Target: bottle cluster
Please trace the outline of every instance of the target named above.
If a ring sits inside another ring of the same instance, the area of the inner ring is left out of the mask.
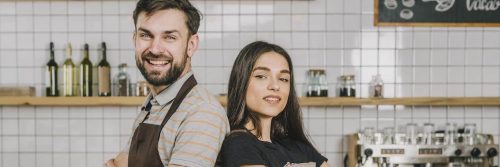
[[[119,72],[114,80],[115,84],[112,88],[111,71],[111,67],[106,54],[107,50],[106,43],[102,42],[100,47],[100,51],[102,55],[102,58],[96,66],[93,65],[89,57],[89,45],[85,43],[83,53],[83,58],[79,64],[75,65],[72,58],[73,50],[71,45],[69,42],[65,49],[66,58],[61,67],[61,75],[58,74],[60,66],[56,62],[54,58],[54,43],[50,42],[50,59],[47,64],[46,79],[46,96],[96,96],[92,93],[97,92],[97,96],[131,96],[130,82],[130,78],[126,71],[126,64],[120,64]],[[97,79],[97,90],[94,91],[93,79]],[[59,77],[63,77],[61,83],[59,83]],[[98,69],[94,73],[94,68]],[[97,73],[97,77],[93,78]],[[59,85],[63,87],[59,89]]]

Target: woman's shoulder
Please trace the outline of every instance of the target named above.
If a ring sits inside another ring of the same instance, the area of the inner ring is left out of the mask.
[[[296,140],[291,138],[287,138],[283,140],[282,139],[283,144],[286,144],[288,149],[293,152],[299,153],[303,155],[306,159],[307,160],[303,162],[314,162],[319,165],[328,160],[328,159],[320,154],[315,148],[312,144],[300,140]]]
[[[255,165],[266,165],[267,163],[262,155],[263,155],[262,146],[254,135],[246,131],[237,131],[233,130],[226,138],[222,146],[221,152],[221,156],[220,156],[223,166],[233,166],[250,165],[248,164]]]
[[[315,148],[311,145],[303,141],[297,140],[289,137],[285,137],[280,140],[279,141],[281,145],[283,145],[289,149],[295,150],[296,149],[301,151],[306,152],[313,150],[315,150]]]
[[[245,143],[246,144],[255,143],[257,139],[256,138],[254,135],[249,132],[245,130],[234,130],[230,132],[230,133],[226,138],[224,141],[225,144],[241,144]]]

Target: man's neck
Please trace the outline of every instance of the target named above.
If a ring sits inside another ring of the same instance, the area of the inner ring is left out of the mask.
[[[156,95],[160,94],[163,90],[167,89],[170,85],[163,85],[161,86],[151,86],[151,89],[154,95]]]
[[[189,72],[192,70],[189,68],[185,68],[181,74],[177,79],[177,80],[173,82],[173,83],[169,85],[165,85],[155,86],[151,85],[151,91],[152,91],[154,95],[158,95],[159,94],[163,91],[165,90],[174,83],[176,82],[183,77]]]

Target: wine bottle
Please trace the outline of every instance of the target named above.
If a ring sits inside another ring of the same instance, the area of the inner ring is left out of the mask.
[[[111,96],[111,90],[110,71],[110,65],[107,60],[106,57],[106,43],[104,42],[103,41],[101,47],[102,51],[102,60],[99,62],[98,67],[98,90],[99,96]]]
[[[72,60],[72,50],[71,43],[68,43],[66,49],[66,59],[63,65],[63,88],[64,86],[63,92],[64,96],[74,96],[76,95],[75,71],[75,66]]]
[[[86,44],[84,46],[84,57],[80,65],[79,70],[80,76],[79,74],[80,80],[80,90],[81,96],[92,96],[92,64],[89,58],[89,46],[90,45]]]
[[[46,96],[59,96],[58,83],[58,66],[54,58],[54,43],[52,42],[50,42],[50,59],[46,66],[47,70],[46,76],[46,80],[45,81],[47,86],[46,89]]]

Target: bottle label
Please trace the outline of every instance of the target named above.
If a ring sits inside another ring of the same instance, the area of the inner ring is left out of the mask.
[[[108,93],[108,95],[111,91],[110,90],[110,68],[108,67],[99,67],[98,70],[98,88],[99,94]]]
[[[46,66],[45,77],[45,87],[50,87],[51,85],[50,74],[51,76],[51,70],[49,66]]]

